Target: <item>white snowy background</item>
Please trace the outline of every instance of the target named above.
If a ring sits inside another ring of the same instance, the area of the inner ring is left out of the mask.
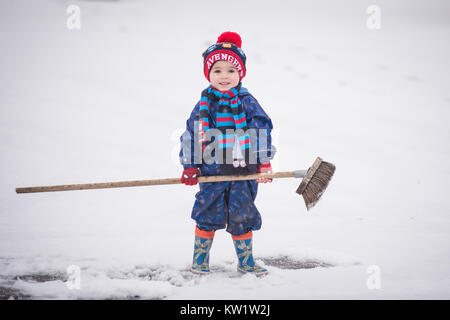
[[[450,299],[450,201],[448,183],[450,179],[450,62],[450,4],[446,1],[375,0],[317,1],[162,1],[126,0],[120,1],[0,0],[0,298],[67,299]],[[248,59],[245,84],[274,121],[274,143],[279,149],[272,166],[278,171],[308,168],[318,155],[338,166],[335,176],[319,204],[308,213],[301,198],[295,193],[299,180],[281,179],[260,187],[256,203],[263,217],[263,228],[254,234],[254,255],[271,273],[266,277],[240,276],[235,269],[237,261],[230,236],[224,230],[216,233],[210,259],[213,273],[205,278],[190,275],[195,223],[189,217],[198,187],[179,185],[16,195],[15,187],[179,177],[182,171],[178,159],[179,137],[202,89],[208,85],[202,73],[202,52],[224,31],[240,32]],[[81,30],[67,28],[68,6],[77,5],[81,11]],[[377,5],[381,11],[381,29],[368,29],[369,5]],[[80,283],[73,282],[67,271],[73,265],[80,268]],[[305,268],[306,264],[316,264],[317,268]]]

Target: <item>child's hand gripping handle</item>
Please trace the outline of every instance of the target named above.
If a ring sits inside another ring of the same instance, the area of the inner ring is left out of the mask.
[[[180,178],[181,183],[185,184],[186,185],[196,185],[198,182],[198,178],[200,175],[200,171],[197,169],[199,168],[191,167],[189,168],[188,168],[183,171],[181,179]]]
[[[270,162],[266,163],[265,163],[258,166],[257,173],[272,173],[272,168]],[[271,178],[262,177],[262,178],[255,179],[257,183],[264,183],[271,182],[274,180]]]

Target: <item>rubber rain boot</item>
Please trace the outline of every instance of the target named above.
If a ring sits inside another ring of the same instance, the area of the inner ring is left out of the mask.
[[[202,230],[196,227],[195,232],[195,241],[194,248],[193,261],[191,271],[196,274],[210,274],[209,261],[209,254],[212,244],[214,236],[215,231],[208,231]]]
[[[233,235],[232,236],[233,241],[238,259],[239,260],[237,269],[241,272],[246,273],[251,273],[257,276],[263,276],[268,274],[267,269],[263,268],[256,264],[253,258],[252,249],[252,233],[251,231],[245,234],[237,236]]]

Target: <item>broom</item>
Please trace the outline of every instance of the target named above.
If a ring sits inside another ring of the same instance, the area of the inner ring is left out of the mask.
[[[335,167],[332,163],[324,162],[319,156],[308,170],[299,170],[282,172],[260,173],[245,175],[213,176],[200,176],[198,179],[199,183],[250,180],[255,180],[262,177],[269,178],[286,178],[290,177],[303,178],[296,192],[303,197],[308,210],[314,206],[319,200],[325,190],[335,171]],[[47,186],[16,188],[16,193],[20,194],[25,193],[47,192],[94,189],[145,186],[179,184],[181,183],[180,178],[168,178],[166,179],[138,180],[134,181],[107,182],[101,183],[78,184]]]

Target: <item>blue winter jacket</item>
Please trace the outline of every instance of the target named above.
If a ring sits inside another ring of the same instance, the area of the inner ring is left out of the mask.
[[[257,100],[251,95],[247,89],[242,87],[239,92],[239,97],[242,103],[246,116],[248,128],[261,129],[266,129],[256,136],[256,141],[250,141],[257,146],[254,150],[256,153],[257,164],[270,161],[275,155],[276,149],[271,142],[271,131],[273,128],[272,121],[259,104]],[[194,163],[195,156],[194,139],[194,122],[199,121],[199,110],[200,100],[194,108],[189,118],[186,123],[186,130],[181,137],[181,150],[179,154],[180,161],[184,168],[195,167],[199,168],[202,176],[215,175],[220,175],[220,165],[216,163],[208,164],[203,161],[199,164]],[[209,118],[210,128],[216,128],[216,114],[218,106],[218,100],[211,100],[209,108]],[[260,142],[264,138],[264,143]]]

